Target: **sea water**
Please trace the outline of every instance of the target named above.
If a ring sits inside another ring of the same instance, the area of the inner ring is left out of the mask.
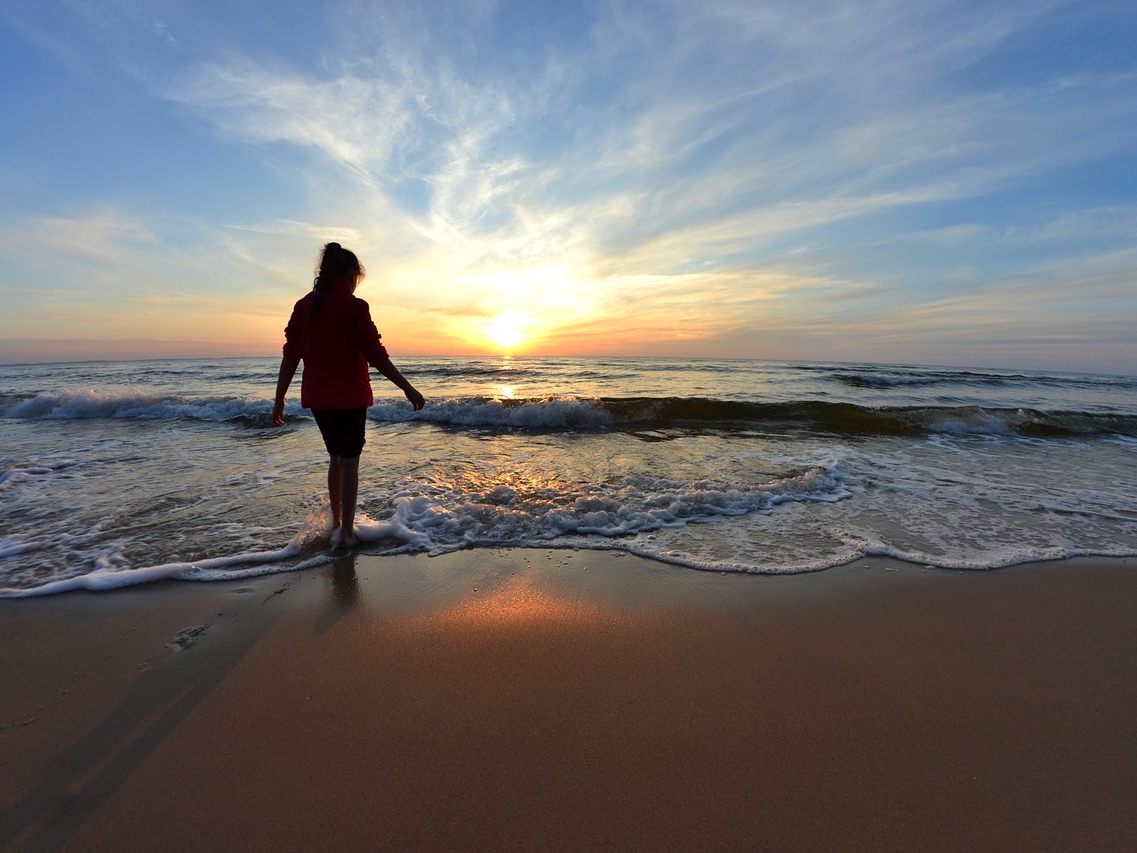
[[[377,376],[361,465],[358,525],[365,551],[378,555],[491,547],[614,549],[697,570],[758,573],[812,572],[875,554],[929,566],[978,570],[1078,555],[1137,556],[1137,378],[1013,370],[859,364],[620,358],[402,358],[396,363],[429,400],[417,414],[394,387]],[[277,358],[0,365],[0,595],[120,586],[163,577],[206,580],[302,569],[330,560],[325,455],[315,423],[298,402],[300,375],[294,382],[282,430],[271,425]]]

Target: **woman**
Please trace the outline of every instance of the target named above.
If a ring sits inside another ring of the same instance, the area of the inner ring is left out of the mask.
[[[368,368],[369,363],[402,390],[417,412],[426,405],[423,397],[392,364],[369,313],[368,303],[352,295],[365,272],[354,254],[333,241],[325,245],[312,291],[296,303],[287,326],[274,403],[273,423],[282,427],[285,397],[299,361],[304,360],[300,405],[311,409],[330,457],[328,473],[328,489],[333,521],[333,543],[350,548],[359,543],[353,529],[358,485],[358,464],[363,445],[367,407],[374,402]]]

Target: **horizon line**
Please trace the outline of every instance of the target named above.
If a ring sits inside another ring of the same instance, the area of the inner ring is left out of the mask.
[[[997,371],[1023,371],[1037,373],[1062,373],[1130,378],[1137,378],[1137,371],[1131,373],[1107,369],[1083,370],[1067,368],[1025,368],[978,364],[931,362],[849,361],[837,359],[818,359],[729,356],[688,356],[615,354],[568,355],[486,353],[482,354],[423,354],[399,356],[400,359],[464,358],[471,359],[511,359],[515,358],[554,359],[649,359],[677,361],[753,362],[850,365],[908,368],[956,368]],[[69,359],[34,361],[0,361],[0,368],[28,366],[156,362],[276,359],[280,356],[272,355],[173,356]]]

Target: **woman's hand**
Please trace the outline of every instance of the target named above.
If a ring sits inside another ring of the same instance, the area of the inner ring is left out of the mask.
[[[423,409],[425,405],[425,399],[417,390],[411,387],[404,391],[407,398],[412,404],[414,411],[419,411]]]
[[[277,400],[274,404],[272,418],[274,426],[281,427],[284,423],[284,408],[285,404],[283,400]]]

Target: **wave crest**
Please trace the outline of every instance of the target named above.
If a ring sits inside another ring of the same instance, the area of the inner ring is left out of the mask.
[[[1137,416],[1117,413],[966,406],[864,406],[852,403],[811,400],[765,403],[694,397],[672,397],[495,399],[481,396],[432,399],[425,410],[415,413],[406,401],[382,397],[369,411],[370,420],[381,423],[423,422],[452,427],[549,431],[641,431],[677,429],[687,431],[754,431],[772,433],[814,432],[858,436],[915,436],[932,433],[1061,437],[1105,435],[1137,436]],[[251,428],[271,428],[271,401],[251,396],[195,397],[128,392],[70,391],[0,399],[0,417],[22,419],[83,419],[196,420],[234,423]],[[307,418],[307,412],[294,401],[285,409],[288,419]],[[658,441],[659,435],[640,437]]]

